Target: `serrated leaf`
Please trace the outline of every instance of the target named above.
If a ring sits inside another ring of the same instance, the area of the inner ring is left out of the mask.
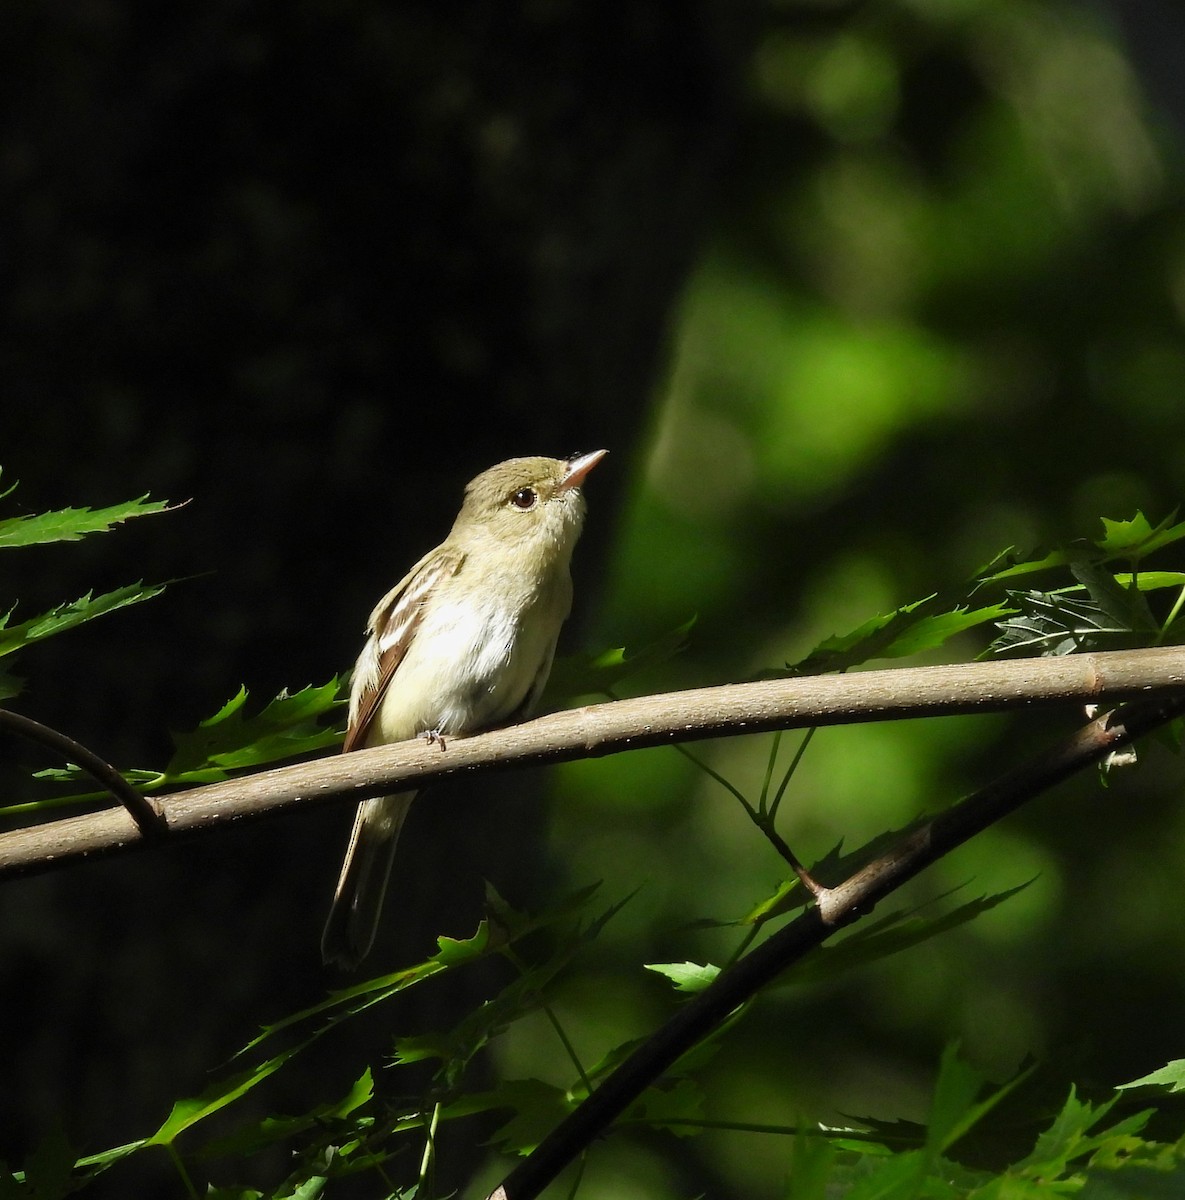
[[[1153,617],[1146,599],[1138,589],[1122,587],[1111,572],[1098,564],[1087,561],[1071,562],[1071,572],[1081,585],[1085,587],[1090,597],[1107,616],[1115,626],[1126,631],[1151,633],[1157,631],[1159,627]]]
[[[947,1045],[942,1058],[927,1128],[927,1147],[935,1161],[964,1138],[996,1107],[1031,1076],[1036,1068],[1035,1064],[1019,1072],[1003,1085],[992,1088],[984,1098],[979,1098],[987,1079],[977,1069],[960,1058],[955,1045]]]
[[[563,706],[580,696],[611,694],[613,689],[627,678],[668,661],[685,648],[696,618],[692,618],[653,641],[635,650],[621,647],[607,649],[597,654],[576,654],[557,659],[553,665],[540,706],[545,711]]]
[[[368,1067],[351,1086],[343,1098],[318,1105],[303,1115],[288,1117],[266,1117],[232,1133],[218,1138],[202,1147],[197,1157],[205,1162],[233,1156],[239,1158],[251,1155],[312,1128],[323,1126],[328,1122],[343,1120],[372,1099],[374,1090],[372,1073]]]
[[[881,656],[887,658],[900,657],[938,648],[958,634],[981,625],[1001,619],[1014,611],[1006,605],[1000,603],[975,609],[958,608],[948,612],[925,617],[912,625],[890,643]]]
[[[525,1155],[533,1151],[548,1133],[572,1111],[572,1102],[562,1089],[533,1078],[504,1082],[496,1091],[481,1099],[487,1099],[486,1108],[510,1108],[514,1115],[494,1132],[486,1144],[504,1153]]]
[[[145,1141],[147,1145],[170,1146],[179,1135],[240,1098],[270,1076],[308,1045],[307,1041],[283,1051],[249,1069],[215,1080],[198,1095],[176,1101],[168,1116],[156,1132]]]
[[[1141,511],[1137,511],[1134,517],[1127,521],[1114,521],[1102,517],[1104,536],[1094,543],[1102,552],[1110,557],[1137,561],[1168,545],[1185,538],[1185,522],[1174,524],[1177,514],[1175,510],[1155,526],[1151,525]]]
[[[448,1031],[400,1039],[396,1043],[396,1061],[403,1063],[431,1058],[443,1063],[436,1075],[438,1082],[447,1089],[457,1086],[464,1071],[474,1056],[515,1022],[543,1008],[548,987],[582,949],[593,942],[607,921],[628,901],[628,897],[592,921],[579,923],[560,931],[545,957],[529,965],[519,964],[519,974],[497,994],[472,1010]]]
[[[62,605],[16,625],[7,625],[7,615],[0,620],[0,656],[10,654],[24,646],[43,639],[120,609],[152,598],[161,593],[166,585],[146,585],[141,582],[95,596],[89,592],[76,600]]]
[[[695,1123],[703,1118],[704,1100],[703,1091],[699,1084],[688,1078],[680,1078],[666,1085],[647,1088],[634,1104],[629,1107],[623,1115],[625,1121],[657,1128],[665,1128],[681,1137],[695,1136],[702,1131]]]
[[[937,917],[918,916],[919,910],[901,910],[859,927],[841,941],[815,949],[775,986],[797,986],[831,979],[843,973],[904,951],[978,918],[1029,887],[1028,882],[1005,891],[977,898]]]
[[[206,781],[224,778],[232,771],[274,762],[338,744],[342,736],[339,729],[322,727],[317,720],[342,704],[340,680],[336,677],[324,685],[307,687],[294,694],[281,693],[253,717],[245,712],[248,691],[244,686],[215,714],[189,733],[173,733],[175,752],[164,773],[168,783]]]
[[[314,1200],[322,1194],[328,1181],[328,1177],[318,1176],[306,1180],[293,1191],[283,1195],[277,1194],[274,1200]],[[404,1192],[403,1196],[408,1200],[412,1200],[411,1192]]]
[[[1088,1170],[1083,1188],[1076,1193],[1078,1200],[1178,1200],[1185,1195],[1185,1165],[1163,1168],[1126,1163],[1109,1170]]]
[[[1185,1091],[1185,1058],[1171,1061],[1161,1068],[1145,1076],[1125,1084],[1118,1085],[1116,1090],[1122,1091],[1139,1087],[1154,1087],[1163,1089],[1168,1095]]]
[[[1110,1139],[1119,1136],[1125,1137],[1140,1132],[1152,1115],[1152,1109],[1137,1113],[1098,1133],[1091,1132],[1113,1108],[1119,1097],[1115,1096],[1097,1105],[1078,1099],[1075,1087],[1071,1087],[1067,1100],[1049,1128],[1039,1136],[1033,1151],[1018,1165],[1032,1172],[1055,1177],[1065,1171],[1067,1164],[1092,1154]]]
[[[329,1018],[308,1040],[314,1040],[338,1024],[395,995],[436,975],[482,957],[491,951],[488,922],[482,921],[471,938],[459,940],[441,936],[438,940],[438,953],[417,964],[333,991],[327,998],[263,1027],[260,1033],[235,1054],[235,1059],[244,1056],[268,1039],[296,1026],[324,1017]]]
[[[832,1190],[830,1186],[837,1154],[837,1150],[830,1139],[812,1133],[804,1127],[800,1127],[793,1140],[788,1172],[789,1196],[793,1196],[794,1200],[828,1200]]]
[[[121,776],[144,792],[226,780],[233,771],[298,757],[339,744],[342,734],[335,726],[321,726],[318,720],[345,702],[339,697],[340,683],[336,677],[324,685],[307,687],[294,694],[281,693],[254,717],[243,712],[249,693],[242,687],[220,710],[190,733],[173,735],[177,749],[165,771],[140,768],[123,769]],[[39,770],[35,776],[61,783],[75,783],[89,776],[73,764]],[[86,793],[56,797],[39,803],[37,808],[59,808],[91,801],[105,793]],[[16,813],[22,806],[12,806],[0,812]]]
[[[676,990],[687,993],[701,992],[719,976],[720,968],[712,964],[701,965],[687,961],[682,963],[644,964],[645,969],[663,975],[675,985]]]
[[[1063,591],[1048,593],[1032,591],[1024,593],[1009,592],[1008,596],[1016,614],[998,624],[999,635],[991,644],[985,654],[1023,653],[1045,656],[1062,655],[1101,648],[1108,641],[1128,636],[1128,631],[1114,625],[1094,600],[1076,598]]]
[[[170,511],[168,501],[149,501],[145,495],[139,499],[99,509],[81,508],[69,508],[43,513],[0,519],[0,548],[80,540],[89,534],[109,531],[113,526],[135,517]]]
[[[1000,556],[977,574],[977,589],[986,586],[1067,565],[1071,556],[1069,550],[1058,548],[1018,562],[1013,562],[1004,568],[999,566]]]
[[[39,1143],[25,1162],[24,1173],[24,1194],[34,1200],[57,1200],[75,1191],[76,1181],[72,1179],[77,1155],[63,1132],[58,1131],[46,1137]]]
[[[780,671],[761,672],[759,678],[780,678],[786,676],[845,670],[879,656],[882,650],[903,634],[908,627],[921,619],[920,609],[937,598],[933,595],[888,613],[875,616],[867,620],[846,634],[830,636],[822,641],[804,658]]]
[[[957,603],[950,607],[950,596],[937,593],[886,614],[875,616],[848,633],[829,637],[817,645],[805,658],[783,670],[761,672],[758,678],[783,678],[815,673],[844,671],[876,659],[898,658],[939,648],[956,635],[976,627],[999,619],[1011,611],[1004,604],[995,604],[975,609]]]
[[[1124,572],[1115,573],[1114,579],[1123,588],[1137,588],[1142,591],[1151,591],[1171,587],[1185,587],[1185,573],[1173,571],[1143,571],[1138,573]]]

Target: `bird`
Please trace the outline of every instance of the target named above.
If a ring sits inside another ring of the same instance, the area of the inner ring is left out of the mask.
[[[439,742],[524,719],[537,705],[552,666],[557,639],[572,604],[570,561],[587,511],[581,490],[587,474],[608,454],[604,449],[565,458],[517,457],[490,467],[467,484],[461,509],[446,539],[422,558],[375,606],[368,621],[367,638],[353,669],[344,752],[426,736]],[[366,800],[359,805],[320,945],[324,963],[355,970],[373,946],[399,836],[415,793],[405,792]]]

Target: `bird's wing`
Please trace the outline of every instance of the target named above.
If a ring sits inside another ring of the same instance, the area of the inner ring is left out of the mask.
[[[362,746],[390,682],[408,650],[432,593],[441,582],[455,574],[462,566],[466,555],[460,551],[443,546],[432,551],[417,563],[400,582],[380,600],[370,617],[368,640],[355,666],[351,691],[350,712],[343,752],[349,752]]]

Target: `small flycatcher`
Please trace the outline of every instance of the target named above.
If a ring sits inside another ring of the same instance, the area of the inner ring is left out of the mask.
[[[563,460],[542,457],[514,458],[490,468],[467,485],[462,508],[448,536],[382,598],[370,616],[367,640],[354,668],[344,751],[402,741],[421,735],[459,736],[523,719],[538,701],[550,672],[559,631],[571,608],[570,559],[586,513],[580,485],[608,451],[600,450]],[[323,961],[352,969],[365,957],[373,944],[398,837],[415,793],[403,793],[364,801],[359,806],[322,941]]]

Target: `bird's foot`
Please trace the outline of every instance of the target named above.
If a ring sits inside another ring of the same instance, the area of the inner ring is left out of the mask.
[[[438,744],[443,752],[447,749],[445,738],[441,729],[432,729],[423,731],[420,736],[424,738],[429,744]]]

